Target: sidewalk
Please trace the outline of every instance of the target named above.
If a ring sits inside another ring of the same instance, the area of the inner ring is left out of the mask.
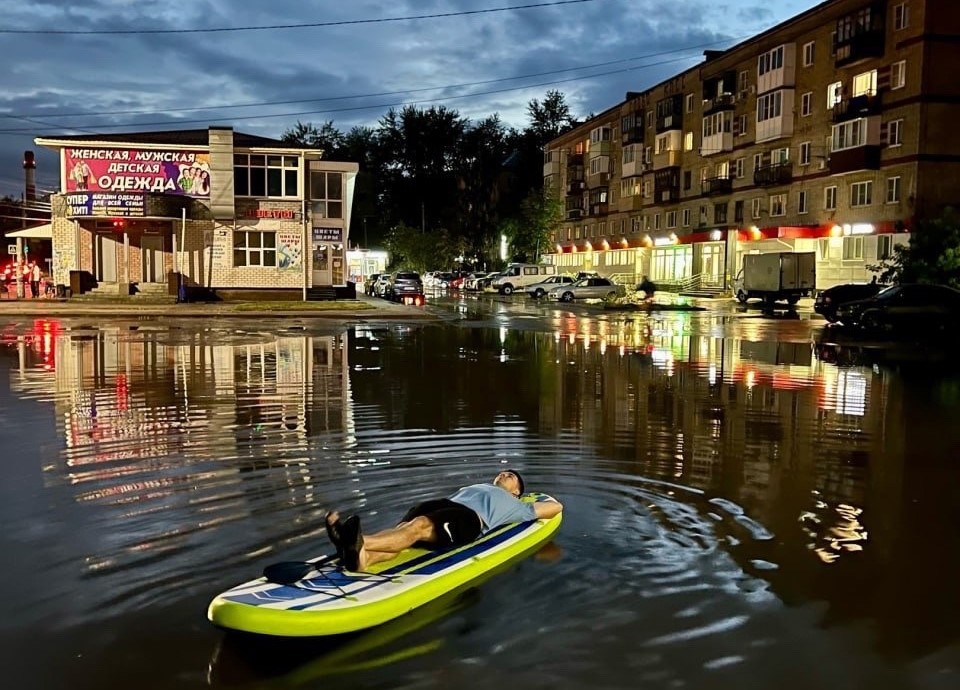
[[[195,303],[177,304],[154,301],[141,297],[94,300],[39,298],[35,299],[0,299],[0,318],[7,316],[63,317],[84,317],[97,316],[120,317],[223,318],[271,318],[286,317],[349,320],[436,320],[435,316],[427,313],[421,308],[398,304],[358,294],[356,300],[305,302],[295,301]]]

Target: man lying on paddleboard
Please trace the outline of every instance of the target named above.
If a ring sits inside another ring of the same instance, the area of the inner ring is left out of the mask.
[[[348,571],[362,571],[376,563],[389,560],[405,549],[419,543],[429,546],[460,546],[471,542],[482,534],[505,524],[552,518],[563,510],[562,503],[552,500],[529,503],[518,500],[524,490],[523,479],[517,470],[504,470],[495,477],[492,484],[476,484],[462,488],[448,498],[429,500],[419,504],[407,512],[396,527],[368,535],[362,535],[359,516],[353,515],[341,521],[337,512],[329,512],[326,517],[327,532],[341,562]]]

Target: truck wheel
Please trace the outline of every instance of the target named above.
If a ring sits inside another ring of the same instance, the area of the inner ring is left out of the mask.
[[[507,284],[502,287],[501,292],[503,295],[507,295],[508,296],[512,294],[514,290],[514,289],[513,285]]]
[[[786,298],[789,305],[794,306],[799,302],[800,297],[796,295],[792,295]]]
[[[748,300],[748,296],[746,292],[742,289],[737,292],[736,297],[741,304],[745,304]]]

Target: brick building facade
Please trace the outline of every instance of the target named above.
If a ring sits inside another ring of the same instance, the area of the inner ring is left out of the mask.
[[[36,144],[59,150],[61,161],[61,192],[52,198],[53,279],[56,283],[117,294],[165,292],[178,272],[187,285],[206,288],[225,296],[239,294],[292,298],[331,296],[347,285],[347,250],[357,164],[325,161],[320,150],[298,148],[276,140],[233,132],[231,128],[212,127],[207,130],[37,138]]]
[[[665,285],[704,291],[727,289],[746,252],[816,251],[818,288],[871,278],[870,266],[892,253],[894,244],[905,242],[916,219],[937,215],[943,207],[960,201],[960,131],[952,125],[960,118],[960,84],[943,68],[960,58],[960,4],[920,0],[830,0],[726,51],[707,51],[703,62],[643,92],[628,93],[624,101],[550,143],[545,151],[544,184],[565,199],[565,222],[547,259],[567,270],[597,270],[629,282],[644,274]]]

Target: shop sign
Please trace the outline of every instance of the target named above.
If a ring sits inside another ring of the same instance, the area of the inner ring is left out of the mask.
[[[262,219],[269,219],[292,220],[296,218],[296,211],[289,209],[261,209],[246,209],[243,214],[245,218]]]
[[[277,232],[278,268],[283,269],[299,269],[302,265],[302,247],[301,234],[292,232]]]
[[[78,192],[65,195],[69,210],[67,215],[77,217],[81,216],[94,217],[145,217],[145,194],[129,193],[99,192]]]
[[[132,192],[166,194],[194,197],[210,197],[210,175],[209,154],[190,151],[174,151],[96,148],[64,148],[63,153],[67,192]]]
[[[313,241],[318,242],[338,242],[342,241],[342,228],[322,228],[314,227],[312,230]]]

